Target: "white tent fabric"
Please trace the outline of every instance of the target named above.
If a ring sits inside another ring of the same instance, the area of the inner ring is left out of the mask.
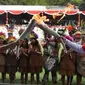
[[[22,5],[0,5],[0,14],[7,13],[8,12],[12,14],[17,15],[22,13],[26,13],[34,15],[35,14],[42,12],[47,12],[45,13],[52,15],[50,14],[55,13],[62,12],[65,7],[59,6],[52,6],[54,7],[53,9],[51,5],[51,7],[49,6],[50,7],[44,6],[28,6],[24,5],[26,6]],[[68,12],[67,11],[67,15],[74,15],[78,13],[83,13],[81,14],[85,15],[85,11],[80,11],[76,9]]]

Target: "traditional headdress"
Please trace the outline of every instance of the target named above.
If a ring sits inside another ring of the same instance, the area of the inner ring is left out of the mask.
[[[76,32],[72,35],[77,38],[80,38],[81,36],[81,32],[79,31]]]
[[[8,37],[8,42],[12,42],[16,40],[17,39],[13,36],[9,36],[11,37]]]
[[[37,39],[38,37],[38,36],[33,30],[30,35],[30,39]]]
[[[67,30],[70,31],[74,29],[72,25],[70,25],[65,28],[69,29]]]
[[[5,39],[6,37],[5,33],[1,32],[0,33],[0,39]]]

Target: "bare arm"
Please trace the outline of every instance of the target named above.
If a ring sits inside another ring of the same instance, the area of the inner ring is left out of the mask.
[[[18,46],[18,42],[16,41],[14,42],[12,42],[8,44],[1,46],[0,45],[0,50],[3,51],[8,49],[9,48],[14,48],[17,44]]]

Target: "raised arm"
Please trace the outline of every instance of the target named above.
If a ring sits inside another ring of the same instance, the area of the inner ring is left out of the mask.
[[[68,46],[74,50],[79,53],[85,53],[85,49],[84,51],[85,47],[85,45],[80,45],[67,39],[64,37],[63,38],[64,43],[68,45]]]

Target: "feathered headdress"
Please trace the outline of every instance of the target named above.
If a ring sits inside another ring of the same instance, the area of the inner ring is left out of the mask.
[[[13,36],[9,36],[11,37],[8,37],[8,42],[12,42],[16,40],[17,39]]]
[[[73,36],[76,37],[81,37],[81,33],[82,32],[78,31],[74,33]]]
[[[37,39],[38,37],[38,36],[33,30],[30,35],[30,39],[34,39],[32,38]]]
[[[5,39],[6,37],[5,33],[1,32],[0,33],[0,37],[1,39]]]

